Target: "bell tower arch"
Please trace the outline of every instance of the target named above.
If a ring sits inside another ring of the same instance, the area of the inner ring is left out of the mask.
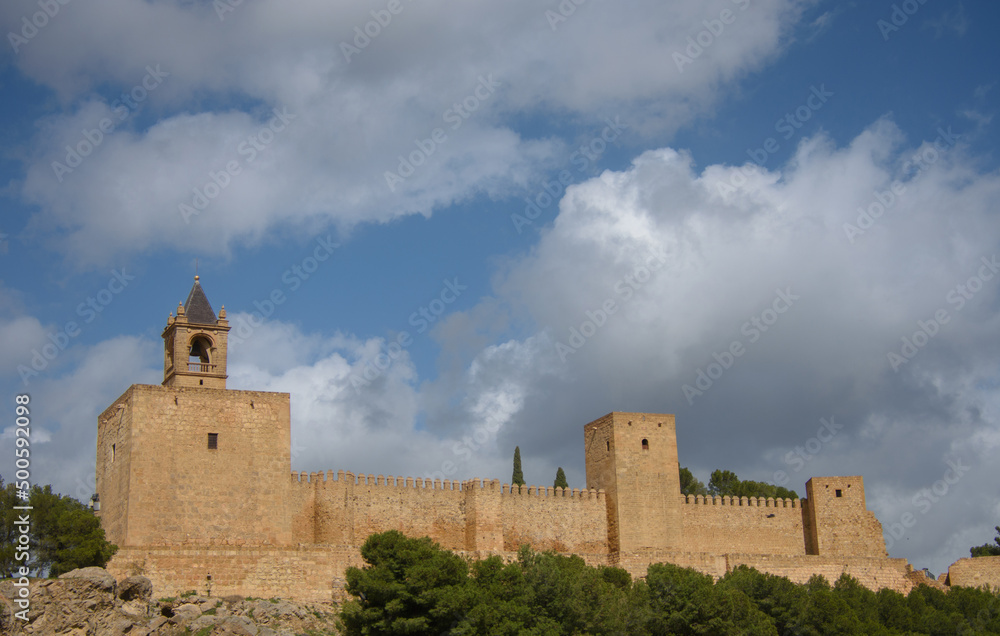
[[[164,386],[175,387],[196,387],[225,389],[227,376],[227,342],[229,327],[224,306],[217,317],[200,284],[200,277],[196,275],[193,286],[185,303],[178,305],[176,318],[171,314],[162,335],[164,342]]]

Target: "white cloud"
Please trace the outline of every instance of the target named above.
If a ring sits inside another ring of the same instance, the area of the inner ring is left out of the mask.
[[[292,233],[332,224],[344,229],[363,221],[384,221],[410,213],[431,214],[434,209],[482,193],[505,195],[526,184],[568,152],[559,139],[528,139],[509,127],[513,117],[538,114],[588,123],[619,114],[637,134],[667,134],[712,104],[722,84],[758,67],[778,52],[803,3],[798,0],[637,2],[629,12],[612,3],[587,3],[552,31],[543,6],[526,0],[473,6],[436,2],[407,5],[349,64],[340,48],[372,19],[367,3],[245,2],[221,22],[207,4],[129,0],[97,0],[65,6],[17,55],[17,64],[30,78],[57,90],[67,108],[46,121],[22,187],[23,198],[40,208],[30,227],[79,262],[94,263],[111,254],[167,246],[210,252],[256,242],[279,225]],[[60,184],[51,167],[113,108],[118,92],[141,86],[150,66],[169,74],[139,105],[159,121],[144,129],[131,114]],[[668,60],[724,9],[735,11],[736,19],[681,72]],[[252,162],[237,149],[266,123],[273,108],[285,109],[296,117]],[[242,170],[188,225],[177,208],[193,200],[231,160]],[[391,191],[384,176],[431,137],[435,127],[447,135],[422,166]],[[0,25],[13,30],[32,3],[9,3],[0,7]],[[97,97],[109,85],[116,98]]]
[[[955,555],[939,547],[963,525],[987,526],[981,503],[996,501],[994,449],[996,441],[998,289],[995,201],[1000,191],[1000,174],[979,174],[961,144],[932,153],[934,139],[914,145],[889,121],[883,119],[841,149],[820,135],[804,141],[781,172],[712,165],[697,174],[688,155],[667,149],[643,153],[626,172],[609,173],[568,189],[557,218],[530,255],[513,264],[497,284],[497,302],[511,314],[531,316],[551,348],[537,348],[521,368],[546,371],[528,376],[539,397],[525,399],[505,427],[506,440],[536,454],[544,473],[570,460],[578,480],[582,466],[581,425],[613,409],[678,413],[681,460],[706,476],[714,468],[731,468],[743,477],[771,481],[779,470],[789,474],[789,486],[804,494],[804,482],[812,475],[863,474],[870,487],[869,502],[888,525],[899,506],[911,506],[914,493],[942,478],[946,459],[962,458],[976,467],[911,535],[911,547],[897,541],[895,550],[941,571]],[[814,435],[822,418],[835,417],[845,428],[798,471],[783,458]],[[919,329],[920,320],[934,335],[895,373],[886,357]],[[852,243],[843,229],[879,197],[887,210]],[[988,279],[962,307],[949,292],[981,275]],[[713,373],[710,386],[689,405],[682,385],[696,386],[699,370]],[[638,269],[658,250],[667,258],[663,268],[639,276]],[[578,342],[559,369],[557,343],[570,345]],[[489,357],[476,360],[478,376],[488,377]],[[941,309],[949,320],[936,329],[928,322]],[[725,358],[734,340],[742,345],[743,355]],[[508,379],[513,372],[503,363],[494,375]],[[615,313],[601,317],[606,301],[615,301]],[[917,152],[925,157],[923,166],[910,161]],[[901,194],[887,196],[895,182]]]

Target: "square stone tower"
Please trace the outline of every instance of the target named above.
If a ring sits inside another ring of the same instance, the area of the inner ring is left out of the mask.
[[[165,355],[163,386],[133,385],[98,417],[96,484],[101,507],[101,521],[109,541],[123,547],[188,544],[283,545],[291,544],[291,521],[283,511],[290,486],[290,402],[288,393],[226,390],[226,334],[228,329],[223,308],[217,320],[197,278],[185,305],[179,306],[177,319],[170,317],[164,333]]]
[[[807,498],[803,512],[806,547],[807,553],[828,556],[849,556],[886,557],[887,553],[881,524],[872,512],[867,509],[863,476],[843,476],[839,477],[813,477],[806,484]]]
[[[609,550],[613,551],[634,552],[651,549],[667,549],[681,546],[682,526],[678,457],[674,415],[665,414],[613,412],[584,426],[587,487],[605,490],[608,513]]]

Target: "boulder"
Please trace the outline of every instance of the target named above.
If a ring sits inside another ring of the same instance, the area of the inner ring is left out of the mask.
[[[148,602],[152,596],[152,585],[149,579],[143,576],[131,576],[121,581],[118,585],[118,597],[123,601],[129,601],[138,600]]]

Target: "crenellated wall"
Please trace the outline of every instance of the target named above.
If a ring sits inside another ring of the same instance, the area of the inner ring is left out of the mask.
[[[916,583],[902,560],[887,559],[880,524],[866,507],[861,477],[814,478],[807,483],[808,500],[680,496],[674,416],[662,414],[612,413],[585,426],[588,490],[508,485],[495,480],[454,481],[338,472],[297,473],[290,470],[289,394],[134,385],[99,417],[97,475],[104,529],[120,549],[108,567],[119,576],[143,571],[163,595],[204,588],[211,574],[214,593],[323,600],[342,594],[346,567],[362,565],[360,548],[370,535],[392,529],[414,537],[426,536],[447,549],[478,559],[494,553],[513,560],[520,546],[578,555],[591,564],[621,565],[635,576],[644,576],[649,564],[668,561],[719,577],[742,563],[801,582],[818,573],[834,581],[845,570],[873,589],[884,587],[905,591]],[[973,580],[998,576],[983,563],[955,567],[954,579]]]
[[[606,496],[603,490],[586,490],[528,486],[510,487],[504,483],[501,498],[501,518],[504,531],[502,550],[515,551],[522,545],[527,544],[538,550],[552,550],[560,552],[608,554],[608,534]]]
[[[357,475],[343,471],[322,473],[292,473],[285,511],[292,519],[293,542],[360,546],[369,535],[393,528],[411,536],[428,536],[447,549],[493,552],[514,551],[522,544],[530,544],[538,550],[607,554],[607,519],[604,491],[529,486],[513,487],[495,480],[446,481],[407,477]]]
[[[778,499],[768,498],[684,496],[680,495],[683,524],[683,540],[680,549],[691,552],[767,554],[790,556],[807,554],[804,537],[803,504],[799,499]]]

